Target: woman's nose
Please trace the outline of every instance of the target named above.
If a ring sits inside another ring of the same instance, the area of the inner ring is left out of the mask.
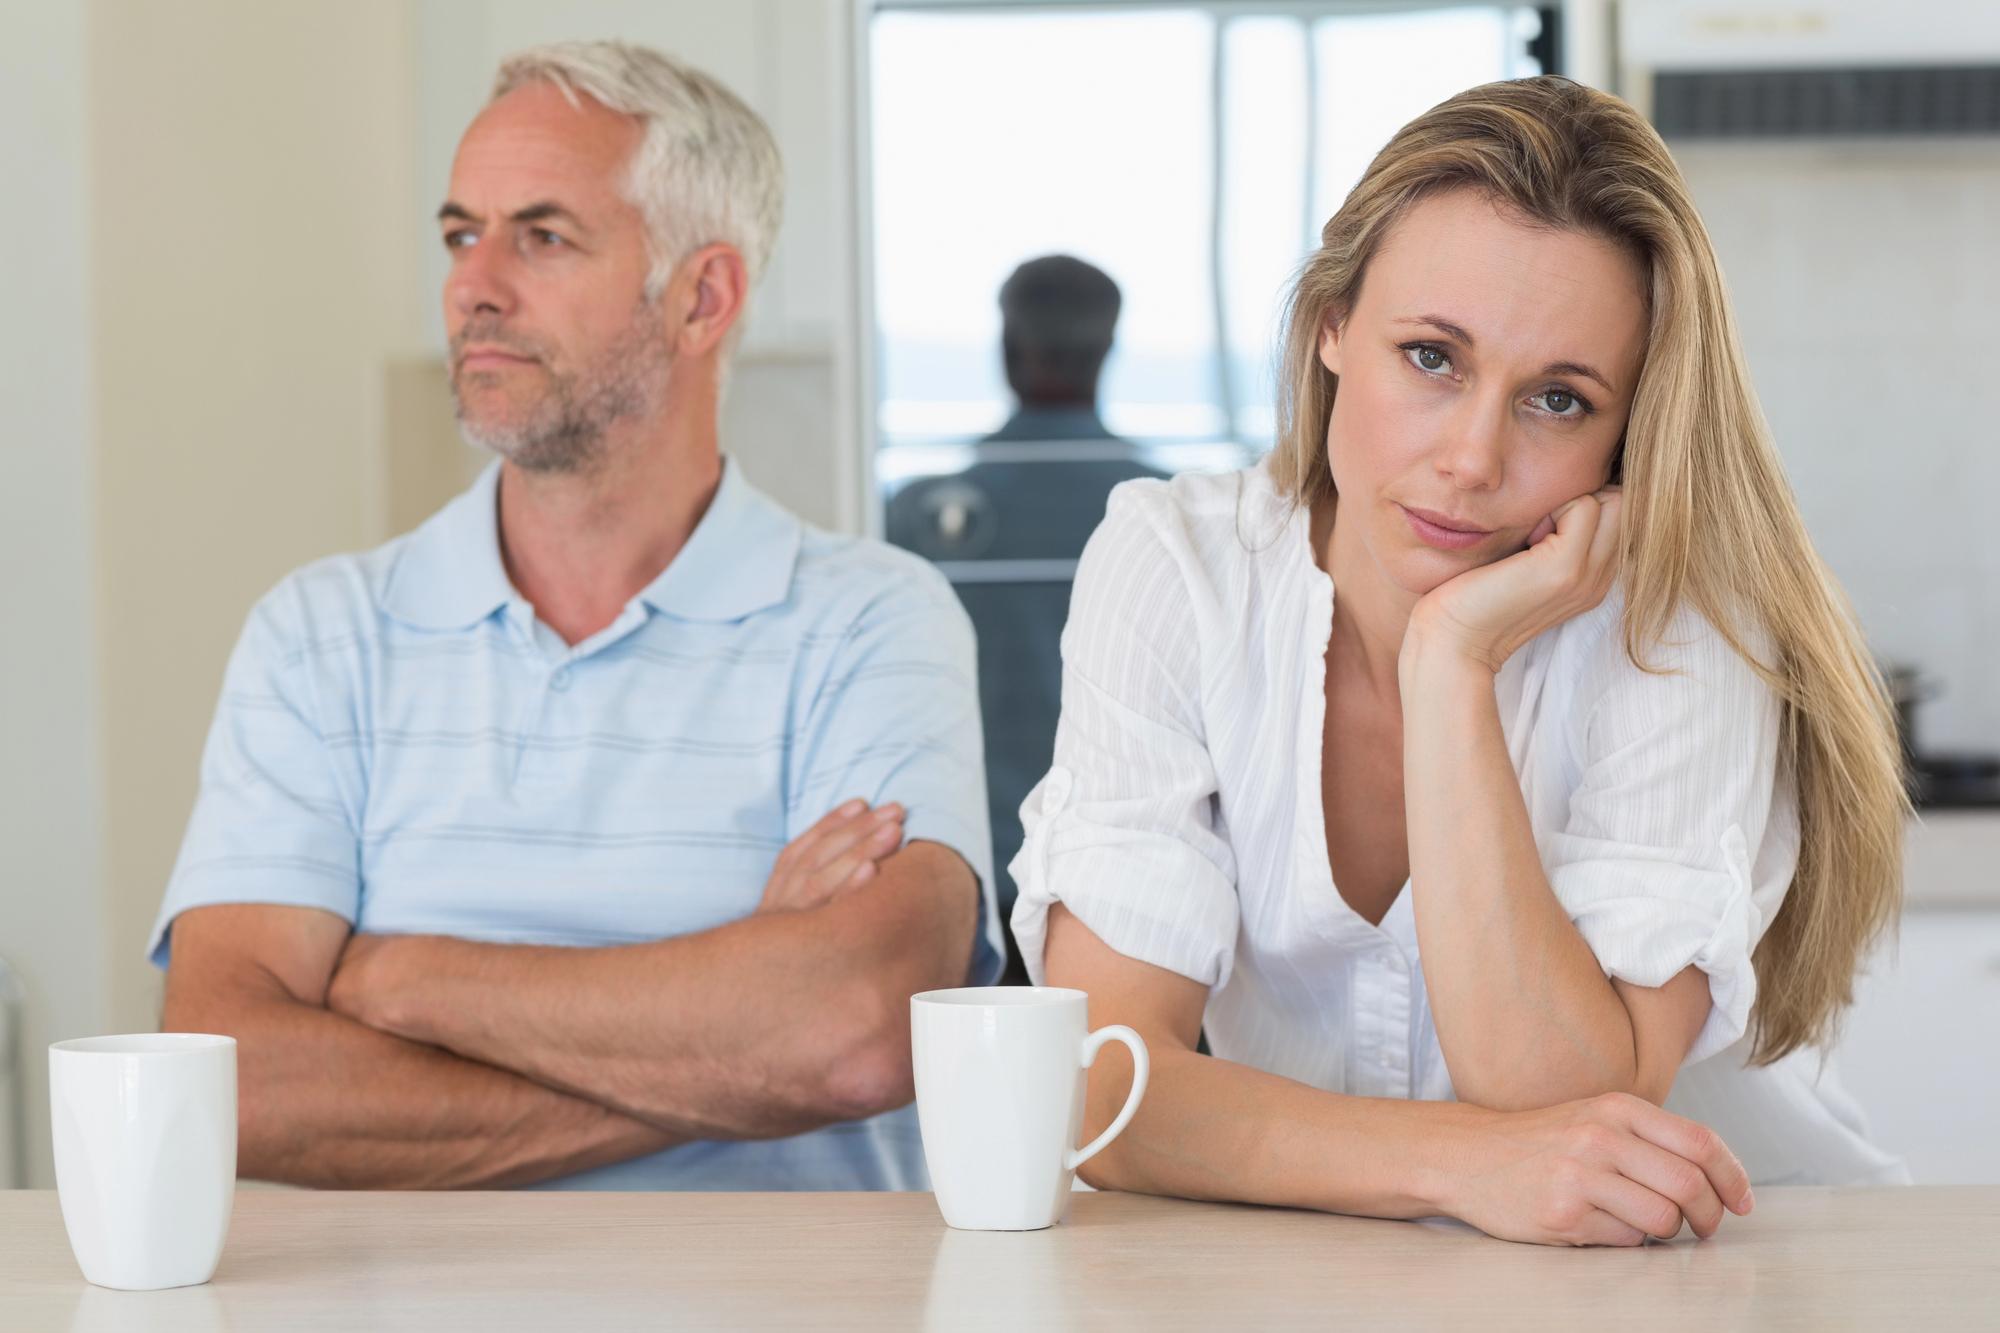
[[[1493,490],[1502,483],[1505,469],[1506,416],[1504,403],[1497,412],[1491,404],[1474,403],[1453,422],[1435,457],[1436,470],[1461,490]]]

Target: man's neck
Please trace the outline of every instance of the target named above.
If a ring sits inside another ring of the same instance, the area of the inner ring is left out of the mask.
[[[686,544],[718,491],[722,467],[716,439],[714,396],[705,394],[706,406],[672,395],[661,417],[616,426],[593,465],[573,473],[530,473],[509,462],[502,465],[498,513],[501,552],[509,579],[544,623],[572,646],[608,628],[632,598],[659,577]]]

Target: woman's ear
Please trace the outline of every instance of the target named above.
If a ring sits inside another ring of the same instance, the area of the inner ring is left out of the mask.
[[[1341,375],[1341,331],[1339,316],[1330,314],[1323,324],[1320,333],[1318,350],[1321,363],[1328,371],[1336,376]]]

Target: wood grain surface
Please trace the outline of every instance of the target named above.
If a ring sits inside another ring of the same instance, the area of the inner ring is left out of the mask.
[[[211,1285],[150,1294],[89,1288],[74,1266],[53,1192],[0,1192],[0,1329],[198,1333],[213,1330],[763,1328],[996,1330],[1292,1328],[1722,1330],[2000,1329],[2000,1187],[1763,1190],[1750,1219],[1729,1218],[1718,1238],[1617,1250],[1558,1250],[1498,1242],[1457,1224],[1391,1222],[1113,1194],[1077,1194],[1062,1225],[1037,1233],[950,1232],[927,1194],[240,1193],[222,1266]]]

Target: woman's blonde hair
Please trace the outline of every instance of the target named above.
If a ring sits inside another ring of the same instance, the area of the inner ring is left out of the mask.
[[[1625,596],[1623,647],[1641,670],[1683,605],[1700,613],[1771,686],[1782,701],[1781,768],[1794,787],[1802,845],[1789,894],[1754,953],[1759,992],[1752,1017],[1753,1059],[1762,1064],[1826,1039],[1847,1003],[1861,952],[1897,915],[1901,897],[1901,841],[1908,805],[1892,709],[1844,597],[1809,539],[1754,394],[1713,248],[1679,171],[1658,134],[1626,103],[1559,77],[1486,84],[1452,98],[1407,125],[1384,147],[1332,220],[1292,292],[1281,370],[1279,432],[1271,466],[1281,492],[1309,506],[1334,496],[1325,438],[1338,381],[1319,361],[1320,332],[1352,310],[1369,260],[1414,202],[1456,188],[1478,190],[1533,225],[1577,231],[1628,248],[1649,270],[1649,344],[1619,459],[1624,490],[1621,575]]]

